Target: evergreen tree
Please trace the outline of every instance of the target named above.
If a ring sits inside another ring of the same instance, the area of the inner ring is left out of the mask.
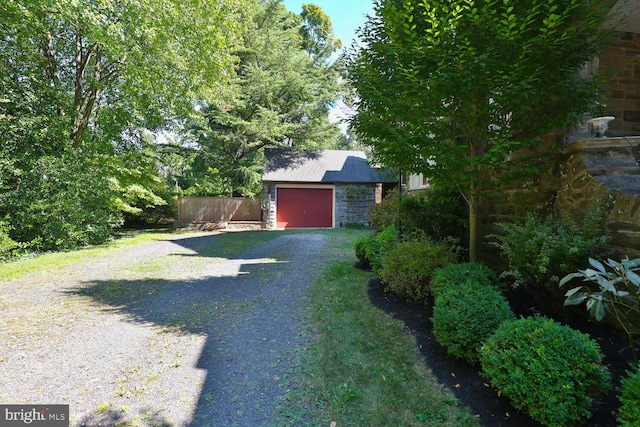
[[[235,80],[231,88],[231,95],[222,102],[209,102],[203,109],[205,122],[194,131],[200,149],[197,160],[203,178],[223,181],[228,185],[208,186],[208,188],[225,188],[226,195],[254,195],[260,192],[264,148],[287,147],[310,149],[330,147],[340,137],[337,126],[329,122],[328,111],[340,95],[341,84],[337,65],[329,64],[328,57],[341,46],[334,37],[328,17],[316,6],[305,5],[305,26],[300,16],[288,11],[279,1],[269,0],[260,4],[249,29],[244,33],[243,46],[237,53],[239,63]]]

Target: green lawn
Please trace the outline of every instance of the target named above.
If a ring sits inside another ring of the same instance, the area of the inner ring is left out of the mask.
[[[313,285],[311,310],[308,314],[310,343],[305,350],[298,352],[297,377],[299,381],[291,386],[292,391],[286,396],[281,407],[279,425],[297,424],[315,426],[321,425],[354,426],[479,426],[480,422],[459,404],[452,392],[439,384],[421,356],[414,338],[407,333],[402,322],[394,319],[370,304],[367,294],[368,281],[374,276],[354,267],[353,241],[368,232],[338,231],[331,236],[335,259]]]
[[[37,271],[50,271],[85,261],[85,260],[112,252],[121,248],[127,247],[154,240],[175,236],[177,232],[157,231],[145,231],[122,233],[109,243],[102,245],[89,247],[77,250],[29,255],[10,261],[0,262],[0,281],[18,278],[25,274]]]

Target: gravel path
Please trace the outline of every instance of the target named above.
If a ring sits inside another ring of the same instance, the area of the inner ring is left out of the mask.
[[[215,257],[216,235],[204,234],[178,237],[119,250],[101,259],[93,258],[85,265],[75,265],[53,273],[35,273],[0,285],[0,403],[25,404],[70,404],[71,425],[104,426],[124,425],[147,426],[252,426],[271,425],[276,399],[285,393],[294,350],[304,344],[300,314],[310,284],[326,264],[328,255],[326,237],[320,234],[281,234],[264,244],[248,249],[234,259]]]

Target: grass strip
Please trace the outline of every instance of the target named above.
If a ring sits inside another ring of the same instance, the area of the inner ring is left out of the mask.
[[[179,232],[174,232],[150,230],[123,233],[115,239],[102,245],[95,246],[74,250],[58,252],[50,252],[25,256],[14,260],[0,262],[0,281],[19,278],[25,274],[37,271],[50,271],[58,269],[81,262],[86,259],[106,254],[119,249],[151,241],[166,238],[173,237]]]
[[[404,324],[371,305],[366,290],[372,274],[355,269],[352,261],[340,261],[329,267],[312,288],[311,327],[311,339],[306,350],[299,352],[298,380],[284,400],[278,425],[312,425],[367,426],[479,426],[479,421],[469,411],[461,407],[452,392],[438,383],[419,352],[414,338],[406,332]]]

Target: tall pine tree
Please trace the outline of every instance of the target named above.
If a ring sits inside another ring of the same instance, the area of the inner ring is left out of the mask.
[[[252,196],[260,191],[264,149],[272,147],[289,147],[308,149],[331,147],[338,139],[340,134],[337,126],[329,122],[328,111],[340,95],[341,85],[337,64],[330,64],[329,58],[341,45],[334,37],[329,18],[316,6],[305,5],[304,26],[302,17],[287,10],[278,0],[259,2],[258,10],[250,27],[245,33],[243,47],[237,53],[239,64],[231,95],[222,102],[212,102],[203,107],[204,121],[195,131],[199,154],[193,166],[199,168],[203,181],[212,180],[222,185],[201,185],[202,191],[191,191],[197,194],[205,194],[213,188],[224,189],[223,194]]]

